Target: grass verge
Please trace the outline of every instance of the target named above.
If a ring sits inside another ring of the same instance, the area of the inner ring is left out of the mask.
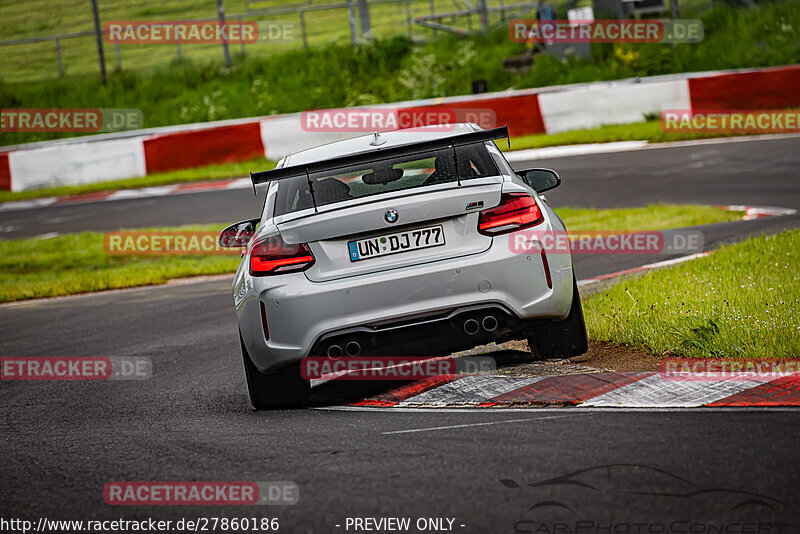
[[[238,253],[231,256],[210,255],[200,256],[122,256],[106,254],[104,247],[104,233],[85,232],[43,239],[29,239],[0,241],[0,302],[5,302],[163,283],[173,278],[234,272],[240,260]],[[558,210],[568,226],[583,229],[655,229],[652,221],[658,220],[660,229],[669,225],[676,227],[729,220],[737,215],[714,207],[654,205],[643,208],[612,210],[566,209]],[[178,230],[219,232],[227,223],[183,226]]]
[[[584,312],[590,339],[640,347],[657,354],[687,357],[745,358],[759,359],[797,356],[800,351],[800,290],[797,267],[800,262],[800,230],[794,229],[776,235],[755,237],[739,243],[722,247],[711,256],[621,282],[608,291],[587,298],[584,303]]]
[[[653,231],[741,220],[743,212],[729,211],[713,206],[661,204],[651,204],[644,207],[611,209],[563,208],[555,209],[569,231]]]
[[[108,255],[104,248],[104,234],[99,232],[84,232],[45,239],[29,239],[0,241],[0,302],[14,301],[163,283],[171,279],[192,276],[234,272],[240,260],[239,255],[171,256],[144,256]],[[181,230],[219,232],[225,225],[221,224],[180,226]]]
[[[511,139],[511,150],[516,150],[578,144],[605,143],[624,141],[644,140],[652,143],[682,141],[711,138],[728,137],[746,135],[754,135],[745,133],[695,132],[663,132],[659,120],[652,120],[637,123],[614,125],[605,125],[598,128],[576,130],[553,134],[544,134],[515,137]],[[501,150],[508,151],[508,145],[501,140],[496,142]]]

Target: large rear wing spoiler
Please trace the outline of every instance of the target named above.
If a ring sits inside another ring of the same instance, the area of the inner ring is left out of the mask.
[[[373,162],[377,160],[400,157],[437,150],[452,149],[455,158],[455,148],[461,146],[498,139],[509,138],[507,125],[502,127],[415,143],[406,144],[400,146],[374,150],[305,164],[254,173],[250,173],[254,189],[258,184],[306,175],[310,181],[310,174],[358,164]]]

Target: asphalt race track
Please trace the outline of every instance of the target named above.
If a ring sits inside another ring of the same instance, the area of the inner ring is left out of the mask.
[[[0,435],[3,475],[0,504],[3,517],[67,519],[242,517],[278,517],[282,532],[355,532],[346,528],[348,517],[400,517],[453,519],[452,531],[468,533],[514,532],[607,534],[716,532],[691,528],[711,521],[732,534],[800,532],[800,467],[796,457],[800,411],[785,409],[565,410],[348,410],[337,407],[388,386],[355,383],[322,385],[314,394],[315,409],[253,413],[248,404],[228,279],[202,281],[0,306],[0,355],[149,356],[155,365],[152,378],[139,381],[63,382],[2,382],[0,393],[4,414]],[[516,167],[551,166],[562,174],[564,186],[546,195],[551,205],[610,207],[662,202],[725,204],[800,208],[800,137],[705,144],[519,163]],[[231,222],[257,215],[260,200],[246,190],[234,190],[0,213],[5,238],[44,234],[198,222]],[[108,506],[103,499],[103,487],[108,481],[294,481],[300,488],[300,503],[290,506],[211,507]],[[703,227],[707,248],[751,234],[797,226],[800,217],[793,215]],[[579,280],[668,258],[664,256],[583,256],[574,258]]]
[[[663,148],[657,145],[636,151],[600,154],[516,163],[514,168],[552,167],[562,175],[563,185],[545,195],[553,206],[571,206],[605,208],[644,205],[655,202],[726,204],[800,208],[800,187],[796,173],[800,166],[800,136],[785,136],[777,139],[755,140],[743,138]],[[42,209],[0,212],[0,237],[7,239],[35,236],[52,232],[66,233],[91,230],[106,231],[128,228],[198,223],[216,223],[233,222],[259,216],[264,199],[263,192],[257,199],[248,188],[84,204],[53,206]]]

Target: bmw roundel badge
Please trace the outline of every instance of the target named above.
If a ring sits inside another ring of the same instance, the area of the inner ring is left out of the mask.
[[[394,223],[398,220],[399,216],[397,211],[393,209],[389,209],[391,210],[386,211],[384,217],[385,221],[389,223]]]

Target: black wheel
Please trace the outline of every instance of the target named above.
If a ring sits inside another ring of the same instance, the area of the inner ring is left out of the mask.
[[[527,338],[533,360],[541,360],[553,358],[567,358],[585,354],[588,350],[588,342],[580,298],[576,280],[573,274],[573,296],[570,311],[567,317],[560,321],[541,323],[532,327],[532,335]]]
[[[240,334],[240,339],[244,364],[245,373],[251,404],[256,409],[299,408],[307,405],[310,391],[310,382],[302,378],[299,364],[282,369],[275,373],[265,374],[259,371],[252,362]]]

